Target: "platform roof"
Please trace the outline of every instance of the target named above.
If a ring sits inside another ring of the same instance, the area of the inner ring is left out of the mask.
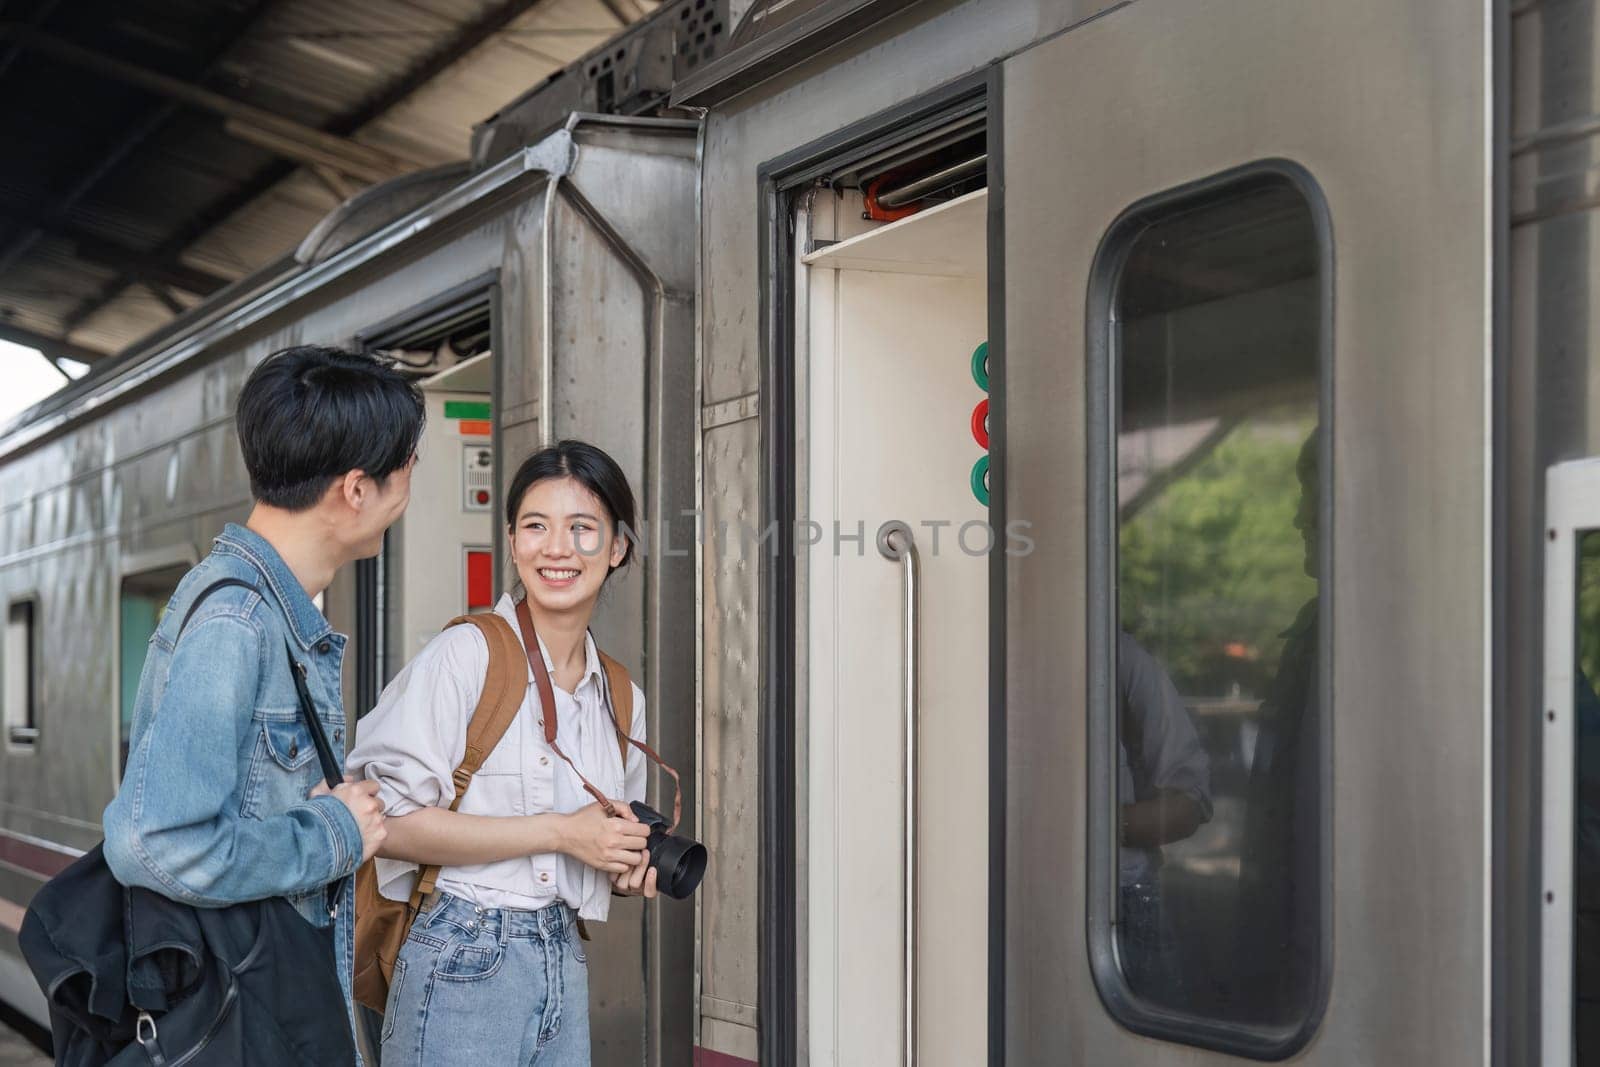
[[[288,254],[315,223],[350,195],[387,177],[467,158],[471,125],[656,8],[657,0],[109,0],[0,0],[0,177],[0,337],[61,357],[96,363],[115,355],[222,287]]]

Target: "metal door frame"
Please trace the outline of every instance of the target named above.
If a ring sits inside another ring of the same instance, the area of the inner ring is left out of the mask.
[[[493,355],[491,405],[497,411],[502,393],[501,377],[506,358],[498,349],[505,334],[500,286],[501,269],[497,267],[445,290],[417,306],[361,329],[352,338],[354,345],[365,352],[379,352],[390,345],[402,343],[408,334],[445,315],[482,306],[490,324],[490,351]],[[355,561],[355,612],[357,643],[355,650],[356,714],[358,718],[375,706],[379,695],[388,683],[387,649],[389,638],[386,600],[391,531],[385,530],[381,549],[375,557]],[[495,589],[503,588],[504,531],[492,520],[492,581]],[[491,449],[497,464],[501,459],[500,419],[491,419]],[[491,517],[501,512],[499,470],[491,490]]]
[[[774,529],[772,551],[761,554],[760,809],[758,984],[760,1062],[767,1067],[793,1067],[798,1063],[799,985],[796,747],[796,694],[800,681],[796,644],[799,581],[794,531],[797,463],[795,234],[790,222],[799,198],[814,180],[855,156],[864,156],[912,136],[920,124],[940,122],[965,102],[982,101],[991,146],[999,143],[999,61],[764,163],[757,172],[761,331],[762,530]],[[994,551],[990,563],[990,789],[988,976],[989,1063],[1003,1063],[1005,805],[1004,780],[1004,553]],[[991,147],[988,165],[988,317],[991,393],[990,422],[991,481],[998,486],[1003,475],[1004,405],[997,395],[1003,388],[1004,273],[1002,268],[1003,181],[1000,155]],[[991,493],[991,528],[1004,529],[1003,494]]]

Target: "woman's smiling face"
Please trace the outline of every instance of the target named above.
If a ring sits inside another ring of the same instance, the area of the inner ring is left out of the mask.
[[[621,563],[627,552],[627,539],[616,536],[613,518],[599,498],[571,476],[546,478],[531,485],[520,500],[511,534],[512,558],[532,605],[552,614],[591,609],[610,570]]]

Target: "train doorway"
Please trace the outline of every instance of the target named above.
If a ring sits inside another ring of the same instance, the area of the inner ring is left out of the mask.
[[[811,1064],[965,1065],[984,1061],[987,1034],[989,558],[1000,533],[989,525],[987,192],[984,111],[968,106],[904,146],[889,148],[800,198],[796,232],[803,235],[795,312],[806,467],[795,540],[803,559],[804,739],[803,806],[806,982],[799,1027],[808,1037]]]
[[[378,328],[360,339],[365,348],[386,353],[416,379],[425,401],[426,423],[412,475],[412,500],[406,514],[387,532],[381,555],[357,564],[356,676],[358,717],[369,711],[388,682],[456,615],[492,609],[501,578],[496,562],[498,486],[494,425],[493,288],[479,287],[474,293],[446,298],[438,309],[396,325]]]

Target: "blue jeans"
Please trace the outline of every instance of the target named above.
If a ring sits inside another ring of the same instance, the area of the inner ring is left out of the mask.
[[[450,1067],[496,1067],[515,1064],[531,1067],[588,1067],[590,1061],[587,965],[572,908],[561,902],[536,911],[513,909],[478,909],[465,900],[441,892],[419,915],[397,960],[385,1013],[381,1057],[384,1067]]]

